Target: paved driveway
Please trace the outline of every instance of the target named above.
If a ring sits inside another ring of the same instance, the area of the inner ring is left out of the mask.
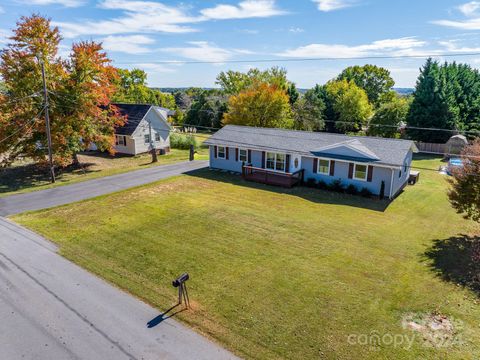
[[[194,161],[190,162],[184,162],[161,166],[152,167],[140,170],[125,173],[58,187],[50,189],[9,196],[0,199],[0,216],[5,216],[19,213],[31,210],[36,210],[66,204],[133,187],[149,183],[186,172],[199,169],[208,166],[208,161]]]
[[[159,315],[159,311],[110,285],[56,254],[56,247],[39,236],[0,217],[0,358],[4,360],[25,359],[47,360],[56,359],[114,360],[129,359],[232,359],[233,355],[170,318],[151,328],[147,327],[148,322]]]

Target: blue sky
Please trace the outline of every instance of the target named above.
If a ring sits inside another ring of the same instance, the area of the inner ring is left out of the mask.
[[[254,63],[259,59],[287,59],[337,57],[389,56],[480,52],[480,1],[450,0],[290,0],[200,0],[168,1],[146,0],[0,0],[0,47],[7,43],[6,39],[19,16],[37,13],[50,17],[55,25],[59,26],[64,37],[60,53],[66,55],[72,42],[83,40],[102,41],[115,66],[127,68],[138,67],[148,71],[150,86],[215,86],[215,76],[221,71],[231,69],[244,71],[251,67],[265,68],[274,65],[283,66],[288,70],[289,78],[300,87],[311,87],[317,83],[324,83],[338,74],[344,67],[356,64],[372,63],[389,68],[398,87],[413,87],[423,59],[347,60],[296,62]],[[480,56],[458,56],[450,59],[468,63],[480,68]],[[212,61],[216,64],[188,64],[183,61]],[[243,59],[245,63],[227,63]],[[177,61],[177,63],[159,63],[163,61]]]

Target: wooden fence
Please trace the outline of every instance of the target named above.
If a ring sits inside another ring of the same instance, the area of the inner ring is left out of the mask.
[[[416,145],[420,153],[432,153],[445,154],[447,149],[447,144],[433,143],[415,142]]]

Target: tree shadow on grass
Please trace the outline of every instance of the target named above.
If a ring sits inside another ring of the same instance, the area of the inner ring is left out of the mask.
[[[41,166],[37,164],[32,163],[24,165],[20,165],[0,170],[0,193],[5,193],[48,184],[50,181],[50,175],[48,170],[45,166]],[[83,163],[79,165],[73,165],[60,169],[56,169],[56,175],[58,180],[61,181],[63,175],[76,172],[83,174],[95,172],[99,170],[91,170],[90,167],[95,164],[91,163]]]
[[[480,248],[478,245],[480,241],[480,237],[476,236],[470,236],[461,234],[459,235],[445,239],[441,239],[434,240],[433,245],[424,253],[424,257],[431,261],[431,269],[437,273],[443,280],[463,286],[472,290],[478,295],[480,295],[480,267],[478,261],[474,261],[475,254],[478,258]]]
[[[390,201],[367,198],[357,195],[342,194],[329,191],[312,188],[308,188],[304,186],[298,186],[291,188],[286,188],[269,185],[246,181],[239,174],[235,174],[203,168],[203,169],[186,172],[185,174],[190,176],[227,183],[252,189],[257,189],[271,192],[279,194],[285,194],[300,197],[304,199],[315,203],[340,205],[356,207],[375,211],[384,212],[390,204]]]

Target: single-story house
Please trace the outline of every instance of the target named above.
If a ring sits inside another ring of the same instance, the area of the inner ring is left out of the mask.
[[[321,132],[314,132],[267,128],[227,125],[214,134],[204,143],[210,147],[210,168],[241,172],[246,179],[278,185],[290,186],[302,180],[314,179],[317,181],[321,180],[328,184],[339,178],[344,186],[353,185],[359,190],[366,188],[375,195],[379,195],[384,182],[384,196],[392,199],[401,191],[408,181],[413,153],[418,151],[413,141],[372,137],[354,136]]]
[[[144,104],[119,104],[115,104],[121,115],[126,116],[126,121],[123,126],[116,128],[115,135],[115,150],[119,153],[134,155],[151,151],[152,147],[162,154],[170,151],[170,135],[171,127],[168,121],[168,116],[174,115],[173,111],[168,109],[156,106]]]

